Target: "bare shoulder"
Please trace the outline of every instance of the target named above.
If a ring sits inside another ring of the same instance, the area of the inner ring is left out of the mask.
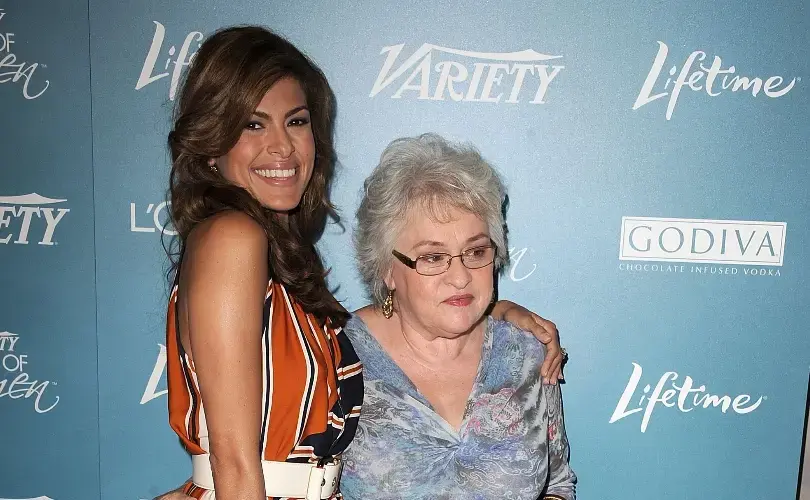
[[[212,216],[198,224],[190,234],[188,244],[201,249],[211,247],[228,247],[235,246],[240,247],[245,246],[249,247],[253,246],[266,247],[267,237],[261,225],[248,215],[238,211],[226,211]]]
[[[191,276],[202,274],[214,279],[225,278],[236,271],[240,273],[266,271],[268,242],[266,233],[259,223],[244,213],[236,211],[227,211],[215,215],[198,224],[189,236],[184,257],[184,274],[188,272]]]

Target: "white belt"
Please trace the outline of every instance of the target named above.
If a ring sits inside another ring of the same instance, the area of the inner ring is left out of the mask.
[[[272,497],[302,498],[308,500],[320,500],[327,499],[334,495],[337,491],[343,464],[339,459],[335,459],[335,463],[330,463],[318,468],[316,464],[267,461],[261,461],[263,472],[266,495]],[[207,490],[215,490],[210,460],[210,455],[206,454],[192,455],[193,474],[191,479],[195,485]]]

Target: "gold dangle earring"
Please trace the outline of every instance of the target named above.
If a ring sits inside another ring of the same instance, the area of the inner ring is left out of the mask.
[[[385,318],[388,319],[392,317],[393,313],[393,300],[394,290],[389,289],[386,297],[382,305],[382,312]]]

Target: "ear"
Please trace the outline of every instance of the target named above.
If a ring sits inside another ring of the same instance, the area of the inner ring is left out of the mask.
[[[393,263],[384,276],[384,281],[389,290],[396,290],[396,283],[394,279],[393,272]]]
[[[209,158],[207,163],[209,167],[211,166],[215,166],[216,164],[216,159],[214,158]]]

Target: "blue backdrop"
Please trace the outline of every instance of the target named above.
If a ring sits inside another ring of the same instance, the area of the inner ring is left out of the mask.
[[[506,177],[510,199],[508,218],[511,263],[500,284],[500,293],[554,320],[571,355],[564,392],[567,427],[581,499],[791,498],[796,495],[810,364],[808,271],[810,236],[807,73],[810,24],[804,0],[765,2],[631,1],[482,3],[410,1],[216,2],[46,2],[0,2],[0,90],[4,165],[0,172],[0,254],[4,286],[0,290],[0,422],[0,499],[146,499],[189,477],[190,463],[167,424],[163,343],[167,261],[159,239],[168,230],[165,200],[169,162],[165,141],[179,77],[205,35],[222,26],[242,23],[265,24],[290,38],[324,69],[338,98],[337,146],[341,164],[333,195],[346,227],[330,226],[321,244],[339,298],[351,309],[366,303],[353,263],[350,236],[361,183],[390,139],[430,131],[476,144]]]

